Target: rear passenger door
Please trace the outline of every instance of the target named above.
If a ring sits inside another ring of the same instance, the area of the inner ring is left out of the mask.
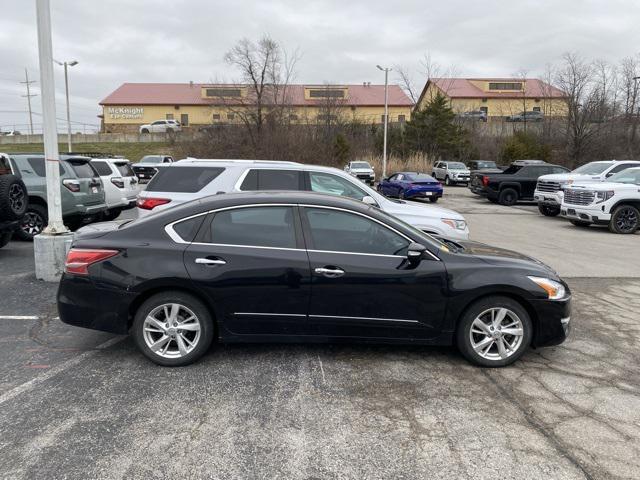
[[[310,274],[308,257],[304,248],[297,205],[256,205],[223,209],[211,213],[203,224],[194,242],[187,247],[184,257],[186,268],[192,280],[200,290],[206,293],[215,309],[216,317],[224,330],[222,335],[303,335],[308,333],[308,323],[306,319],[310,294]],[[178,222],[174,228],[177,234],[181,228]]]

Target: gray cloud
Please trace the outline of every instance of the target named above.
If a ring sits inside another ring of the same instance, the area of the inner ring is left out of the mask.
[[[443,67],[455,66],[460,76],[506,76],[523,69],[534,75],[542,73],[547,63],[555,63],[565,51],[574,51],[588,58],[602,58],[613,62],[639,51],[640,37],[637,22],[640,17],[640,3],[626,0],[521,0],[508,2],[499,0],[398,1],[290,0],[251,1],[183,0],[53,0],[52,5],[54,55],[61,60],[78,60],[80,64],[70,70],[72,119],[97,126],[98,102],[123,82],[173,82],[231,80],[237,75],[222,60],[224,53],[241,37],[257,38],[266,32],[288,49],[299,48],[302,56],[297,68],[297,81],[320,83],[327,81],[344,83],[381,82],[382,77],[375,64],[404,65],[412,71],[416,83],[423,84],[420,62],[426,52]],[[34,0],[1,0],[0,24],[0,127],[5,129],[16,123],[23,132],[27,121],[24,87],[19,84],[27,66],[33,79],[39,80]],[[63,70],[56,66],[56,79],[58,118],[64,118]],[[34,111],[41,112],[39,97],[35,97]]]

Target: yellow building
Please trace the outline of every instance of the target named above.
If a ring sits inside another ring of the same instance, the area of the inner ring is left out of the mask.
[[[452,108],[456,114],[474,111],[484,111],[488,118],[504,117],[526,111],[540,111],[547,117],[567,116],[566,96],[562,91],[538,79],[498,78],[433,78],[428,80],[415,107],[422,109],[438,92],[449,99]]]
[[[99,103],[103,107],[102,120],[102,132],[137,132],[140,125],[159,120],[172,119],[180,121],[184,128],[195,128],[215,124],[240,124],[250,115],[256,114],[256,97],[249,85],[176,83],[125,83]],[[319,123],[356,121],[368,124],[381,124],[384,118],[384,85],[373,85],[365,83],[361,85],[295,85],[267,87],[263,95],[263,114],[266,118],[275,111],[289,122],[295,124],[315,124]],[[398,85],[388,85],[389,121],[401,123],[410,119],[413,103]]]

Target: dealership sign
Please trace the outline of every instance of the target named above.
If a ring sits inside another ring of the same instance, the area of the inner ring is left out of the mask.
[[[144,107],[109,107],[107,111],[110,119],[142,119],[144,112]]]

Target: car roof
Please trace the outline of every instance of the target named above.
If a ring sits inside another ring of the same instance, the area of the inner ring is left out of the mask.
[[[171,167],[188,166],[207,166],[212,164],[219,165],[247,165],[270,166],[279,166],[283,165],[290,166],[294,165],[299,166],[304,165],[300,163],[288,161],[268,160],[254,160],[232,159],[206,159],[192,158],[188,157],[188,158],[177,160]]]

